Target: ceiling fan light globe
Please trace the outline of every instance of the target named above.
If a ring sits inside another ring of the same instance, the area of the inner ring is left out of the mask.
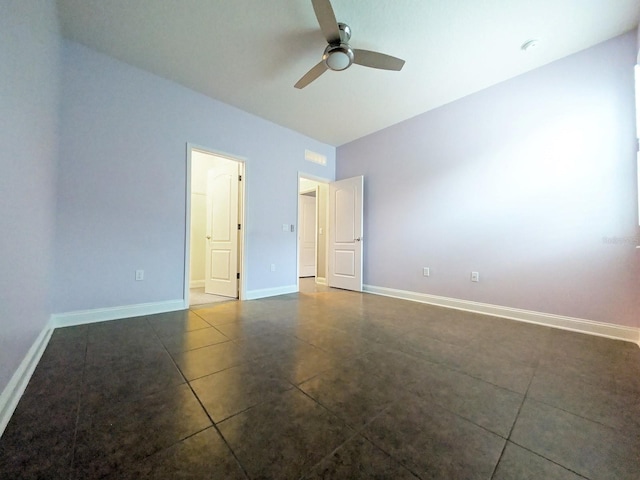
[[[348,45],[342,44],[335,46],[328,46],[323,56],[323,59],[328,68],[335,71],[339,71],[344,70],[352,64],[354,59],[354,55],[352,50]]]

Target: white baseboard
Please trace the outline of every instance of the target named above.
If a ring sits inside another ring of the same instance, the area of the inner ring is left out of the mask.
[[[36,367],[48,343],[53,331],[48,325],[41,332],[36,339],[6,386],[0,395],[0,435],[1,437],[21,398]]]
[[[269,297],[287,294],[294,293],[298,292],[298,285],[290,285],[288,286],[279,287],[264,289],[254,290],[250,290],[246,292],[245,300],[251,300]]]
[[[191,288],[203,288],[205,285],[205,280],[191,280],[189,286]]]
[[[640,347],[640,328],[628,327],[565,316],[544,313],[494,305],[421,293],[368,285],[364,285],[363,291],[370,293],[445,307],[510,319],[523,322],[537,324],[567,330],[637,343]]]
[[[327,285],[327,279],[324,277],[316,277],[316,284],[325,285]]]
[[[187,308],[183,299],[168,301],[105,308],[70,312],[55,314],[51,315],[50,328],[56,328],[86,324],[119,319],[183,310]]]

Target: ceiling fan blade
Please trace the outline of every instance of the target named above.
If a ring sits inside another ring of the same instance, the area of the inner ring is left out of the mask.
[[[340,32],[338,25],[330,0],[312,0],[312,4],[319,24],[323,34],[329,44],[339,44],[341,39]]]
[[[295,88],[301,89],[305,87],[315,80],[326,71],[328,68],[323,60],[313,67],[295,84]]]
[[[405,61],[396,57],[372,51],[357,49],[353,49],[354,55],[354,63],[364,66],[379,69],[399,71],[403,68]]]

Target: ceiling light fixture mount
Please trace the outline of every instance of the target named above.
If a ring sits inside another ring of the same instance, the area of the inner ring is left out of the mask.
[[[538,47],[540,43],[538,39],[531,39],[522,44],[521,49],[521,50],[526,51],[530,51],[534,50]]]

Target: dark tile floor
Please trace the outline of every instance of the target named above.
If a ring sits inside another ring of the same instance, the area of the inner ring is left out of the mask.
[[[638,345],[377,296],[326,290],[254,301],[226,303],[185,311],[56,330],[12,419],[0,441],[0,478],[5,479],[248,479],[585,479],[640,479],[640,350]]]

